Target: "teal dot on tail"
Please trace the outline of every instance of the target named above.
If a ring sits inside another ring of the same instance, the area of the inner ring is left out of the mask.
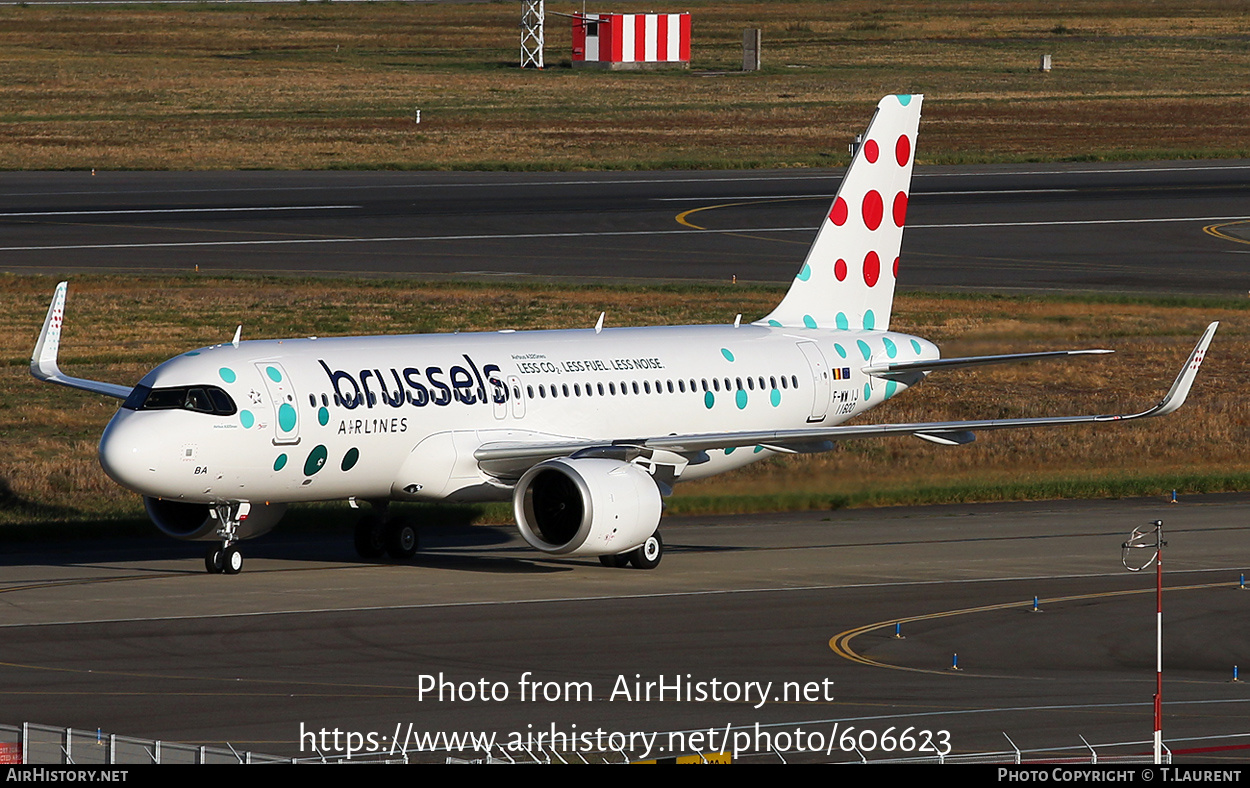
[[[745,409],[747,402],[747,394],[745,390],[738,390],[736,393],[736,404],[739,409]]]
[[[865,330],[873,330],[875,327],[875,316],[872,310],[867,310],[863,319],[863,325]]]
[[[327,425],[329,420],[329,413],[327,408],[321,407],[318,411],[318,421],[321,426]]]
[[[849,330],[849,320],[845,314],[841,312],[838,312],[835,318],[835,324],[839,330]]]
[[[273,471],[281,471],[285,466],[288,460],[288,456],[284,453],[277,457],[273,465]]]
[[[921,353],[921,347],[918,341],[913,338],[910,342],[914,352],[918,355]]]
[[[734,356],[731,351],[726,348],[722,348],[720,352],[724,357],[728,361],[732,362],[735,360]]]
[[[903,95],[897,95],[896,97],[902,106],[908,106],[912,98],[911,94],[905,94]]]
[[[805,263],[802,268],[796,277],[801,281],[809,281],[811,274],[811,270],[809,265]]]
[[[803,320],[805,327],[809,328],[814,329],[818,327],[816,321],[812,316],[808,315],[804,315]]]
[[[242,410],[240,413],[240,422],[245,429],[249,429],[255,424],[255,416],[248,410]]]
[[[705,392],[704,401],[705,407],[710,410],[714,405],[715,398],[712,392],[708,391],[709,392]]]
[[[297,415],[295,409],[288,403],[284,403],[279,407],[278,418],[280,428],[285,432],[290,432],[295,428],[297,421]]]
[[[219,375],[224,382],[229,383],[234,383],[237,378],[236,374],[232,369],[225,367],[219,369]]]
[[[772,389],[770,396],[770,401],[773,407],[779,407],[781,400],[781,393],[779,389]]]

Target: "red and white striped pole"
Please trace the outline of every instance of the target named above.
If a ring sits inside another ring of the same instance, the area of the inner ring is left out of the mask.
[[[1154,697],[1154,764],[1162,764],[1162,635],[1163,623],[1162,600],[1162,549],[1166,544],[1162,539],[1162,523],[1160,519],[1150,523],[1154,528],[1154,543],[1145,541],[1146,531],[1140,528],[1134,529],[1128,541],[1122,545],[1122,561],[1127,570],[1136,572],[1146,568],[1153,562],[1156,566],[1156,691]],[[1130,551],[1135,549],[1153,549],[1153,554],[1139,566],[1129,562]]]
[[[1157,611],[1156,644],[1157,648],[1156,663],[1157,670],[1156,679],[1156,691],[1154,699],[1154,764],[1162,764],[1162,737],[1161,733],[1162,717],[1162,640],[1163,622],[1162,599],[1162,526],[1161,521],[1155,521],[1157,550],[1156,557],[1156,601]]]

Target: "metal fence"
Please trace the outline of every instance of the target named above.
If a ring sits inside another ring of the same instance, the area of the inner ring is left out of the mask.
[[[224,748],[192,745],[130,737],[96,731],[24,723],[20,726],[0,724],[0,751],[10,756],[16,755],[23,764],[99,765],[167,763],[188,764],[288,763],[290,759],[245,751],[238,751],[228,745]]]

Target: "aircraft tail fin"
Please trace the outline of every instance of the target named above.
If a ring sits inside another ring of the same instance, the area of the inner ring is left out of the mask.
[[[923,95],[889,95],[881,100],[803,265],[782,302],[759,323],[776,326],[879,330],[888,329],[912,173],[917,132]]]

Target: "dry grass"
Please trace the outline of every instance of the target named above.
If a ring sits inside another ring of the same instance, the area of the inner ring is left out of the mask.
[[[947,487],[963,498],[1033,495],[1069,480],[1117,483],[1147,478],[1158,494],[1171,487],[1250,474],[1250,405],[1244,395],[1250,376],[1250,313],[1240,304],[1179,305],[1044,299],[901,295],[896,302],[894,328],[933,338],[950,355],[1098,346],[1118,350],[1110,357],[936,374],[922,386],[873,411],[873,419],[901,421],[1137,410],[1151,404],[1166,388],[1207,321],[1223,321],[1187,408],[1165,419],[1109,427],[985,433],[973,445],[947,449],[909,438],[851,442],[831,454],[772,460],[730,475],[678,487],[677,505],[703,497],[778,496],[771,505],[794,493],[813,495],[805,505],[829,505],[829,501],[923,500],[943,497],[923,490]],[[71,287],[61,362],[70,374],[129,383],[166,358],[188,348],[226,340],[240,322],[247,338],[358,333],[587,326],[605,309],[617,325],[730,321],[736,313],[763,314],[780,294],[771,288],[628,288],[419,284],[403,281],[342,282],[280,279],[147,278],[139,286],[125,278],[81,277]],[[0,379],[0,524],[139,515],[138,499],[109,482],[95,462],[95,441],[116,406],[114,401],[36,382],[27,373],[28,358],[54,284],[49,278],[6,276],[0,289],[0,331],[12,340],[3,346]]]
[[[694,41],[692,72],[608,73],[561,68],[570,50],[568,21],[550,14],[548,21],[548,70],[519,71],[518,8],[512,5],[305,4],[285,6],[7,7],[0,10],[0,169],[62,168],[599,167],[806,165],[839,162],[879,95],[902,91],[929,93],[921,159],[931,161],[1229,155],[1250,154],[1244,119],[1250,112],[1243,84],[1250,67],[1250,19],[1239,2],[1053,3],[1040,0],[974,3],[896,2],[692,2]],[[749,75],[732,73],[740,61],[741,28],[763,28],[765,71]],[[1044,76],[1034,69],[1041,53],[1052,53],[1056,70]],[[644,4],[620,2],[612,10],[644,10]]]

